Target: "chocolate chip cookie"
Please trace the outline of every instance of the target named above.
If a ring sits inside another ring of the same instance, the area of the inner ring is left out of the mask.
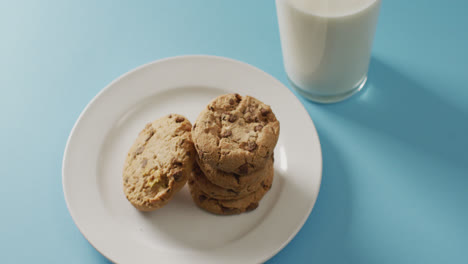
[[[229,189],[235,192],[240,193],[247,189],[251,189],[252,187],[257,185],[270,174],[273,173],[274,168],[273,167],[274,164],[273,153],[265,165],[263,169],[255,171],[247,175],[237,175],[239,174],[225,172],[215,168],[209,164],[202,162],[197,155],[196,160],[205,178],[215,185],[219,186],[225,189]]]
[[[123,171],[123,187],[126,197],[133,206],[142,211],[150,211],[155,210],[163,206],[171,199],[173,195],[183,187],[193,169],[195,151],[191,137],[191,124],[185,117],[175,114],[171,114],[146,125],[146,126],[139,134],[136,140],[128,152]]]
[[[228,189],[217,185],[208,179],[203,172],[196,162],[190,178],[195,180],[195,184],[200,188],[200,190],[207,194],[211,197],[217,199],[239,199],[244,197],[254,192],[262,186],[262,181],[266,179],[269,176],[274,173],[273,162],[271,161],[267,163],[264,169],[258,171],[252,174],[256,174],[257,175],[239,176],[243,178],[249,177],[252,179],[252,183],[240,189]],[[236,178],[231,178],[235,181]]]
[[[212,198],[201,190],[196,183],[195,179],[189,179],[188,183],[191,195],[194,202],[201,208],[207,211],[215,214],[224,215],[228,215],[239,214],[245,212],[251,211],[257,208],[260,201],[263,197],[270,189],[272,185],[274,176],[275,175],[271,174],[266,179],[262,181],[260,188],[254,192],[242,198],[238,199],[225,200]]]
[[[224,171],[244,175],[249,174],[264,167],[270,157],[277,142],[279,135],[280,125],[270,107],[257,99],[249,96],[243,97],[237,94],[227,94],[215,98],[199,115],[193,129],[192,134],[199,157],[203,163],[207,163],[216,168]]]

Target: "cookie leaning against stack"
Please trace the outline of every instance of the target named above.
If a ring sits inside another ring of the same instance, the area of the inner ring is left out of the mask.
[[[243,97],[237,94],[227,94],[216,98],[202,111],[193,127],[192,136],[198,156],[197,160],[200,170],[196,168],[193,172],[189,181],[189,186],[193,199],[199,207],[216,214],[236,214],[255,209],[266,192],[270,189],[273,179],[273,151],[279,136],[279,123],[270,107],[257,99],[249,96]]]
[[[191,137],[191,124],[185,117],[175,114],[171,114],[146,125],[146,126],[140,133],[128,152],[124,167],[123,178],[124,193],[131,204],[138,209],[142,211],[153,211],[163,206],[171,199],[173,195],[183,187],[193,169],[195,151]]]

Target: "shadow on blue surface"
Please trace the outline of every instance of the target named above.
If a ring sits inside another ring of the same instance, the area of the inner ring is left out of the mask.
[[[429,154],[433,155],[439,160],[443,160],[457,167],[468,167],[468,156],[466,152],[468,145],[466,138],[468,134],[468,125],[459,125],[467,122],[468,115],[460,108],[436,94],[432,90],[444,89],[444,87],[426,87],[416,82],[392,68],[380,59],[373,57],[371,60],[368,83],[369,89],[365,90],[360,94],[332,107],[328,107],[328,111],[358,123],[362,126],[372,129],[380,134],[395,138],[412,147]],[[352,105],[353,111],[346,111]]]
[[[436,166],[441,164],[430,164],[431,160],[445,163],[452,167],[460,168],[442,176],[451,178],[450,183],[460,182],[464,184],[466,174],[457,172],[466,171],[468,164],[466,152],[468,145],[466,138],[468,131],[467,113],[462,106],[450,102],[438,94],[445,87],[438,87],[434,84],[423,84],[400,72],[375,56],[371,61],[367,89],[345,101],[337,104],[325,105],[308,104],[308,109],[315,122],[320,138],[323,155],[323,173],[321,190],[314,210],[302,229],[286,248],[271,259],[268,263],[289,263],[288,257],[293,256],[297,263],[339,263],[374,263],[378,262],[395,263],[395,259],[425,258],[421,254],[430,243],[420,240],[425,237],[423,233],[416,232],[399,236],[397,233],[413,230],[416,224],[413,220],[407,221],[399,219],[386,221],[385,217],[375,217],[375,220],[383,221],[372,226],[373,230],[386,227],[396,233],[389,236],[389,240],[401,239],[401,247],[395,246],[394,251],[405,252],[408,241],[419,241],[410,253],[404,256],[396,255],[391,258],[380,258],[384,254],[377,252],[370,253],[365,250],[371,244],[366,240],[366,234],[360,235],[363,226],[351,221],[362,218],[356,216],[370,211],[360,209],[359,206],[372,206],[371,202],[355,201],[357,186],[352,186],[357,182],[351,153],[336,141],[337,129],[345,126],[331,125],[340,123],[344,119],[355,124],[353,132],[357,134],[358,128],[362,127],[378,136],[379,140],[387,138],[406,146],[403,150],[414,150],[413,156],[424,156],[420,160],[412,161],[417,166]],[[387,192],[374,198],[384,200],[386,196],[395,194],[409,198],[418,198],[412,201],[426,209],[424,201],[437,194],[442,180],[426,173],[410,174],[414,180],[427,181],[429,177],[433,177],[432,184],[425,184],[426,188],[398,192],[380,186],[378,190]],[[427,222],[431,224],[442,222],[443,217],[439,218],[439,213],[448,219],[459,219],[460,213],[456,206],[443,207],[444,199],[440,199],[441,205],[429,207],[438,213],[434,213],[434,218]],[[394,160],[388,160],[396,166],[407,157],[401,156]],[[394,209],[405,204],[403,200],[394,199]],[[441,240],[447,237],[443,232],[436,231],[433,235],[438,235]],[[326,123],[324,119],[333,118],[333,116],[342,118]],[[454,221],[453,233],[462,224]],[[395,226],[391,223],[407,223],[403,226]],[[450,184],[446,184],[446,189],[450,190]],[[384,153],[381,157],[389,157]]]

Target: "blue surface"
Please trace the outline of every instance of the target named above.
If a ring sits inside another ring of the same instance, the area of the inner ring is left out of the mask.
[[[322,143],[324,163],[322,188],[315,208],[303,228],[287,247],[271,259],[269,263],[424,263],[468,263],[468,134],[468,24],[468,1],[392,0],[383,3],[375,41],[367,90],[339,104],[319,105],[302,100],[315,123]],[[0,114],[0,174],[2,178],[0,189],[0,263],[109,263],[84,238],[73,223],[65,205],[61,183],[61,161],[68,134],[83,108],[100,90],[118,76],[142,64],[165,57],[184,54],[213,54],[241,60],[263,69],[289,86],[283,69],[274,1],[180,0],[143,2],[129,1],[8,1],[0,2],[0,85],[1,91]]]

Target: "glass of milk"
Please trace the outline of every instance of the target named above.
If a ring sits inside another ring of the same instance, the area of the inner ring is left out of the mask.
[[[341,101],[362,89],[366,83],[372,45],[377,23],[381,0],[276,0],[277,12],[285,70],[294,88],[303,96],[313,101],[324,103],[329,103]]]

